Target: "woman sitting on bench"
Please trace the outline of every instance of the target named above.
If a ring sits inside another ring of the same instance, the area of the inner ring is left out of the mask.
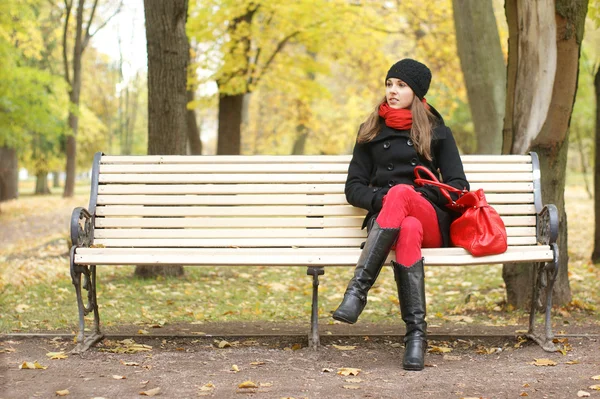
[[[414,167],[424,165],[437,176],[441,173],[444,183],[460,189],[469,188],[455,141],[449,128],[445,126],[442,117],[424,98],[431,81],[431,72],[426,65],[411,59],[403,59],[390,68],[385,79],[385,97],[360,127],[349,168],[345,189],[346,198],[351,205],[369,210],[362,227],[369,226],[368,237],[341,304],[332,316],[335,320],[354,324],[367,303],[367,293],[377,278],[390,250],[395,248],[397,258],[392,263],[397,286],[402,318],[406,324],[405,347],[403,367],[408,370],[422,370],[424,366],[424,355],[427,348],[425,315],[426,311],[422,249],[449,246],[449,228],[455,214],[444,206],[448,202],[436,187],[416,187],[414,183]]]

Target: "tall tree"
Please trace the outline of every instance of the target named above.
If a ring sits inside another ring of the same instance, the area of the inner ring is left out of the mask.
[[[79,111],[82,82],[82,60],[83,54],[91,38],[115,15],[120,11],[122,2],[120,2],[115,12],[106,19],[95,31],[91,33],[91,28],[95,18],[99,0],[92,0],[91,5],[86,13],[86,0],[78,0],[75,13],[74,40],[72,48],[72,58],[69,62],[68,53],[69,49],[70,21],[73,10],[73,0],[64,0],[65,10],[65,16],[63,30],[63,58],[65,79],[69,87],[68,91],[70,103],[68,117],[68,123],[70,131],[66,139],[66,177],[63,197],[70,197],[74,195],[76,167],[77,162],[76,155],[76,141],[79,125]]]
[[[595,75],[594,83],[596,111],[595,126],[595,151],[594,184],[594,199],[595,221],[595,228],[593,252],[591,257],[593,262],[596,263],[600,262],[600,66],[598,66]]]
[[[467,91],[477,144],[477,154],[500,154],[502,147],[502,132],[506,93],[506,70],[492,0],[452,0],[456,35],[456,43],[461,66]]]
[[[148,62],[148,155],[182,155],[186,153],[187,129],[186,114],[187,96],[186,92],[187,70],[189,55],[189,44],[186,34],[186,27],[188,4],[188,0],[144,0],[144,10],[146,22],[146,31]],[[151,266],[137,266],[135,274],[139,276],[172,275],[183,275],[183,267],[162,268]]]
[[[559,233],[560,267],[554,290],[556,304],[564,304],[570,302],[571,294],[568,278],[567,219],[565,211],[564,193],[570,118],[577,89],[580,53],[588,4],[588,0],[565,0],[530,2],[506,0],[506,12],[509,30],[508,82],[503,147],[503,153],[523,154],[533,150],[539,154],[542,177],[542,195],[544,203],[553,203],[558,207],[560,215]],[[528,295],[534,277],[532,268],[521,265],[505,265],[503,271],[509,304],[519,307],[525,307],[531,299]]]

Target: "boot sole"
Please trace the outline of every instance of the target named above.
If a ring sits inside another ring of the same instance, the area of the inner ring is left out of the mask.
[[[357,322],[355,321],[349,320],[338,315],[333,314],[335,315],[332,316],[334,320],[340,321],[349,324],[354,324]]]

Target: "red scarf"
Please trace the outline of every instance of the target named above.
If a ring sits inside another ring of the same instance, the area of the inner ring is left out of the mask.
[[[412,112],[408,109],[404,108],[400,109],[391,108],[387,102],[385,102],[380,105],[378,114],[385,119],[385,124],[389,127],[399,130],[407,130],[411,129],[412,125]],[[430,109],[424,97],[422,101],[426,108]]]

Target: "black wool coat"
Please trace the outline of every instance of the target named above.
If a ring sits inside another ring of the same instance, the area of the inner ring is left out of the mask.
[[[438,118],[438,125],[434,128],[431,145],[432,161],[427,160],[418,154],[411,139],[409,130],[396,130],[385,125],[383,119],[380,120],[382,127],[379,134],[371,141],[366,143],[356,143],[353,152],[353,156],[349,166],[345,190],[347,201],[352,205],[369,211],[363,223],[363,229],[370,219],[381,210],[383,198],[390,188],[398,184],[406,184],[414,186],[435,208],[444,247],[449,246],[449,232],[450,224],[459,215],[445,206],[448,202],[437,187],[430,186],[420,187],[414,183],[414,170],[416,165],[423,165],[433,172],[441,181],[459,189],[470,189],[453,135],[435,109],[431,106],[431,110]]]

